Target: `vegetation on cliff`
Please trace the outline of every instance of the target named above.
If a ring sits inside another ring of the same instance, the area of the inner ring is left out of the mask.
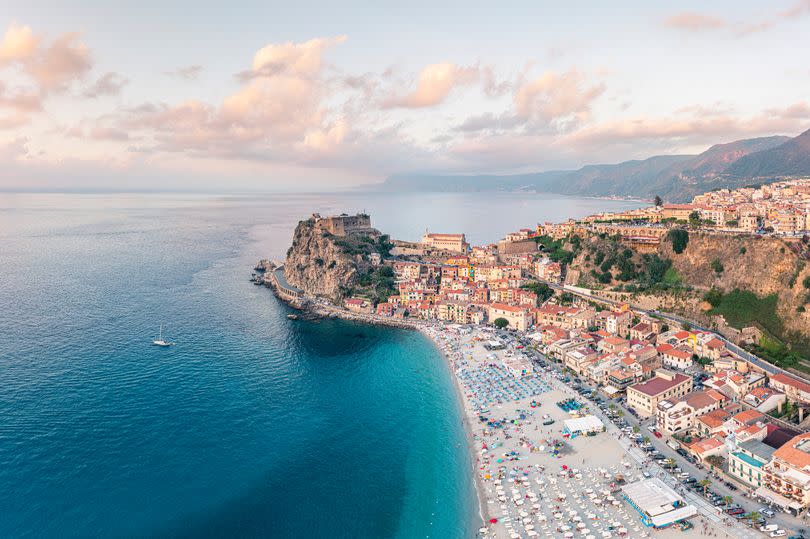
[[[298,222],[285,264],[285,276],[288,282],[310,294],[325,297],[337,302],[352,294],[364,295],[374,302],[385,299],[395,291],[392,268],[385,266],[374,266],[376,254],[381,258],[388,257],[392,246],[389,237],[374,229],[356,232],[343,236],[336,236],[315,227],[312,219]]]

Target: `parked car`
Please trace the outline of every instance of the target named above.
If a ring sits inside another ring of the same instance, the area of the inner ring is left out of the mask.
[[[654,429],[653,434],[658,438],[662,438],[662,434],[659,431],[655,430]]]
[[[782,537],[786,535],[786,531],[782,529],[777,529],[779,530],[773,531],[768,535],[771,537]]]
[[[760,526],[759,530],[763,532],[768,532],[775,531],[778,529],[778,525],[774,524],[768,524],[766,525]]]
[[[764,507],[759,510],[759,514],[760,513],[770,518],[772,518],[775,516],[775,512],[769,508],[765,507]]]

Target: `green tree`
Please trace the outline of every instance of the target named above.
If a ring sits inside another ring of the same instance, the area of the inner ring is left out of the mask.
[[[688,219],[689,223],[691,227],[696,227],[700,226],[701,222],[700,214],[696,211],[693,211],[689,214]]]
[[[810,274],[803,279],[802,283],[805,289],[810,289]]]
[[[713,306],[713,307],[717,307],[721,304],[723,296],[722,292],[718,288],[713,287],[703,295],[703,299]]]
[[[716,258],[716,259],[712,260],[711,264],[711,268],[713,269],[715,273],[719,275],[719,274],[723,273],[724,269],[724,267],[720,261],[720,260]]]
[[[538,296],[538,299],[541,303],[544,302],[552,296],[555,292],[545,283],[534,281],[525,284],[520,287],[526,289],[534,293]]]
[[[500,317],[494,320],[493,323],[497,328],[502,329],[508,326],[509,324],[508,320],[504,318]]]
[[[667,236],[672,244],[673,251],[677,254],[681,254],[686,248],[688,244],[689,239],[689,235],[687,231],[681,228],[677,228],[669,231]]]
[[[661,197],[658,195],[656,195],[654,199],[654,205],[658,207],[662,206],[663,205],[663,201]]]
[[[698,484],[702,487],[703,487],[704,495],[704,497],[708,488],[712,483],[711,479],[706,478],[698,482]]]
[[[729,504],[730,506],[733,501],[733,497],[729,495],[727,495],[723,497],[723,499],[724,503],[728,506]]]

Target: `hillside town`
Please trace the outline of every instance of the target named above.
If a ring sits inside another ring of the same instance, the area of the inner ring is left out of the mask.
[[[810,382],[758,360],[719,334],[677,322],[657,313],[632,309],[630,304],[602,301],[563,283],[564,265],[538,250],[538,236],[565,237],[583,226],[598,231],[618,231],[630,219],[637,222],[632,227],[658,230],[699,216],[702,225],[726,232],[757,234],[806,234],[810,204],[810,180],[798,180],[759,187],[706,193],[687,205],[662,205],[616,214],[604,214],[557,225],[545,224],[511,233],[494,245],[470,246],[464,234],[426,232],[419,243],[398,242],[389,259],[375,259],[374,264],[389,264],[395,273],[396,293],[376,305],[364,297],[347,297],[343,306],[353,313],[467,326],[487,325],[517,337],[522,344],[503,365],[516,379],[540,369],[558,369],[575,388],[604,398],[616,418],[622,408],[637,420],[634,432],[644,427],[691,464],[709,470],[721,483],[792,515],[804,515],[810,503]],[[624,231],[627,238],[641,242],[644,234]],[[495,338],[490,345],[494,350],[503,345]],[[654,456],[660,461],[668,458],[660,453]]]
[[[689,224],[697,228],[721,233],[793,236],[803,236],[810,228],[810,177],[790,180],[732,190],[720,189],[695,196],[690,204],[666,204],[658,198],[655,205],[617,213],[600,213],[577,220],[571,219],[562,223],[544,223],[541,228],[544,233],[556,238],[564,237],[578,229],[621,234],[633,243],[655,245],[670,227]]]

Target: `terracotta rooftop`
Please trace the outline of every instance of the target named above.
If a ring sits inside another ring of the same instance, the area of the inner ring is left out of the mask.
[[[695,391],[685,396],[683,399],[689,406],[697,410],[710,406],[721,400],[721,399],[716,398],[714,394],[711,394],[707,391]]]
[[[731,415],[723,409],[720,409],[709,412],[698,417],[697,420],[703,423],[710,428],[716,428],[722,426],[725,421]]]
[[[810,393],[810,384],[809,384],[797,379],[780,373],[772,376],[770,378],[771,381],[797,388],[802,391]]]
[[[697,441],[689,445],[691,450],[698,454],[702,454],[722,446],[724,442],[716,436],[712,436],[712,437],[702,440]]]
[[[810,433],[805,433],[794,437],[774,452],[773,457],[783,461],[797,468],[802,469],[810,466]]]
[[[687,376],[680,374],[675,374],[672,380],[668,380],[659,376],[657,376],[643,383],[631,386],[632,389],[649,396],[655,396],[681,384],[685,382],[689,379]]]
[[[748,409],[750,410],[745,410],[738,413],[733,416],[733,419],[738,422],[745,425],[753,423],[761,419],[765,416],[760,412],[756,410],[752,410]]]

